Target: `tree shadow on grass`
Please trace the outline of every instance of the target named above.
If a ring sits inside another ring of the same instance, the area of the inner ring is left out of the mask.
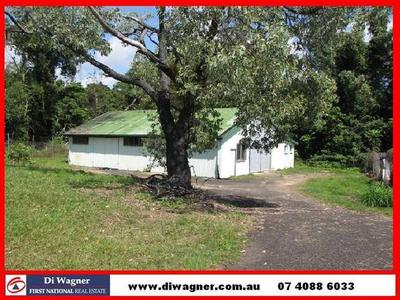
[[[65,168],[57,168],[45,167],[34,165],[12,165],[12,167],[23,169],[31,172],[35,172],[40,173],[44,175],[52,175],[52,174],[66,177],[65,180],[73,188],[84,188],[88,189],[93,188],[93,189],[100,188],[114,189],[118,189],[130,186],[139,182],[135,177],[119,176],[112,176],[105,174],[95,174],[81,170],[74,170]]]
[[[103,188],[109,190],[115,190],[124,189],[128,188],[137,183],[130,178],[126,177],[118,177],[111,181],[106,181],[102,179],[99,179],[99,177],[94,176],[92,177],[85,177],[78,180],[70,180],[69,185],[73,188],[82,189],[80,188],[87,189],[98,189]],[[109,176],[108,174],[104,176]]]
[[[276,208],[280,207],[280,205],[276,203],[270,202],[265,201],[265,200],[236,195],[224,195],[210,194],[211,198],[218,203],[226,205],[231,206],[242,208]]]
[[[32,164],[29,165],[6,165],[9,166],[9,167],[23,169],[28,171],[37,172],[44,174],[49,174],[53,173],[54,174],[62,174],[73,175],[88,174],[93,175],[80,170],[75,170],[60,168],[45,167]]]
[[[12,167],[24,169],[28,171],[41,173],[45,175],[52,174],[56,174],[62,176],[66,176],[65,180],[73,189],[94,189],[121,190],[129,188],[133,186],[140,187],[146,182],[147,178],[142,177],[135,174],[127,174],[128,176],[121,176],[105,174],[95,174],[81,170],[76,170],[65,168],[55,168],[32,165],[13,165]],[[264,200],[236,195],[233,194],[223,195],[199,189],[195,189],[190,198],[190,202],[213,202],[228,206],[242,208],[276,208],[280,206],[275,203],[271,203]],[[174,202],[172,198],[171,202]]]
[[[194,202],[213,202],[228,206],[240,208],[277,208],[281,206],[276,203],[272,203],[268,202],[263,199],[259,199],[236,195],[231,194],[227,195],[223,195],[202,189],[197,188],[192,191],[187,197]],[[142,184],[146,182],[146,178],[138,177],[131,175],[136,181]],[[166,176],[164,175],[155,175],[158,176]],[[173,199],[170,200],[173,201]]]

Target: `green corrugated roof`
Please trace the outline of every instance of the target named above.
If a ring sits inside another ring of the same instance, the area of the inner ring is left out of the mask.
[[[151,132],[151,117],[156,114],[156,110],[134,110],[130,111],[116,111],[108,112],[93,119],[75,128],[69,130],[65,135],[80,135],[123,136],[146,135]],[[216,110],[220,113],[222,120],[221,127],[219,133],[220,135],[233,126],[237,109],[233,108],[221,108]]]

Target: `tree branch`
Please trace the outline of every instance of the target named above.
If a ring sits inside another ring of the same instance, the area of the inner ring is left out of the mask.
[[[144,55],[169,77],[174,80],[176,76],[172,69],[157,57],[154,53],[149,50],[141,43],[137,41],[130,39],[124,35],[120,32],[114,29],[110,26],[107,23],[95,9],[91,6],[88,7],[92,13],[101,25],[107,32],[121,40],[123,42],[139,49],[140,53],[144,54]]]
[[[114,29],[109,25],[107,23],[100,15],[92,6],[89,6],[89,9],[96,18],[101,25],[106,31],[119,39],[125,43],[132,46],[137,48],[143,52],[141,53],[147,54],[150,59],[156,61],[154,62],[159,62],[157,57],[143,45],[139,42],[128,38],[120,32]]]
[[[143,30],[140,35],[140,40],[143,45],[145,45],[145,37],[147,33],[147,29],[143,29]]]
[[[292,7],[286,6],[283,7],[283,8],[292,13],[298,15],[315,15],[319,13],[322,8],[313,7],[308,9],[304,8],[298,10]]]
[[[58,39],[58,42],[62,44],[76,54],[83,57],[84,61],[85,60],[94,66],[102,70],[106,74],[111,77],[119,81],[130,84],[135,85],[141,88],[150,96],[153,101],[157,102],[157,94],[154,88],[148,83],[144,80],[140,78],[134,78],[121,73],[117,72],[108,66],[102,63],[89,54],[83,49],[78,49],[72,45],[67,43],[63,40]],[[44,33],[46,35],[51,38],[54,38],[54,34],[51,31],[44,27],[40,26]],[[7,13],[11,20],[15,20],[15,18],[9,13]]]
[[[119,81],[126,83],[135,85],[141,87],[152,99],[152,100],[156,101],[156,92],[153,87],[144,80],[139,78],[133,78],[124,74],[119,73],[112,69],[108,66],[100,62],[84,51],[80,51],[72,49],[72,51],[80,55],[87,61],[94,66],[100,69],[109,76]]]
[[[149,30],[150,31],[157,33],[159,33],[159,29],[158,29],[154,27],[149,25],[138,18],[133,16],[122,16],[126,19],[131,20],[137,23],[143,27]]]
[[[152,39],[152,33],[151,33],[147,35],[150,41],[156,45],[157,47],[159,45],[157,41],[156,43],[156,41]]]
[[[172,134],[173,130],[175,124],[173,116],[171,112],[170,85],[171,79],[163,72],[159,71],[159,82],[160,84],[158,96],[157,107],[160,117],[160,122],[163,130],[166,135]],[[166,61],[167,57],[167,38],[164,25],[165,21],[165,7],[161,7],[158,9],[159,23],[159,32],[158,36],[159,44],[159,57],[162,62]]]
[[[8,16],[11,21],[24,33],[29,34],[31,34],[31,32],[30,32],[23,27],[15,18],[12,14],[6,11],[5,12],[6,16]]]

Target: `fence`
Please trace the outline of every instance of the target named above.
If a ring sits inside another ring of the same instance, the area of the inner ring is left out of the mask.
[[[24,141],[24,144],[30,145],[33,150],[33,157],[54,157],[57,155],[67,155],[68,151],[68,147],[67,143],[63,138],[59,137],[54,137],[49,140],[48,137],[43,137],[39,136],[39,137],[32,136],[31,141]],[[11,135],[7,133],[6,136],[6,151],[8,152],[13,143],[19,142],[13,139]]]

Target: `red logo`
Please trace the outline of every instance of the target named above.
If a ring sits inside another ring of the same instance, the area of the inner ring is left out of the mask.
[[[13,277],[7,284],[7,291],[13,294],[18,293],[24,290],[26,285],[25,284],[24,280],[21,279],[21,277]]]

